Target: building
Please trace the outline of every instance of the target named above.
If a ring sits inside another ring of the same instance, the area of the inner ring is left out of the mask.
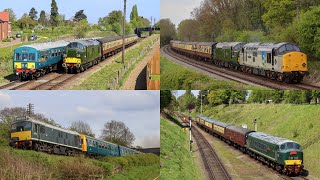
[[[9,16],[9,12],[0,12],[0,40],[3,40],[8,38],[11,37],[11,25],[9,20],[10,14]]]

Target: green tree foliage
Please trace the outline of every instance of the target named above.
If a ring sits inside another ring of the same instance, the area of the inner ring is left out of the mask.
[[[87,17],[84,13],[84,10],[81,10],[77,12],[76,13],[73,19],[75,22],[78,22],[84,19],[87,19]]]
[[[197,98],[197,102],[196,107],[197,105],[197,112],[198,110],[200,113],[201,109],[200,111],[201,107],[201,97],[202,99],[202,106],[208,105],[209,103],[208,98],[209,90],[200,90]]]
[[[82,20],[76,24],[76,26],[74,28],[74,34],[76,37],[77,38],[84,38],[86,34],[90,27],[88,21],[85,19]]]
[[[138,12],[137,5],[135,5],[132,7],[132,11],[130,15],[130,20],[131,24],[135,27],[138,27],[139,26],[138,22],[139,24],[138,19],[139,17]]]
[[[122,31],[122,12],[120,11],[113,11],[109,13],[108,16],[101,18],[99,18],[99,20],[98,24],[103,27],[103,29],[110,31],[112,31],[120,35]]]
[[[198,22],[196,20],[190,19],[186,19],[188,20],[183,20],[178,26],[178,39],[184,41],[197,41],[198,37]]]
[[[164,19],[160,20],[160,25],[161,29],[160,34],[161,42],[161,46],[163,46],[169,44],[171,40],[173,40],[176,36],[176,30],[175,26],[171,21],[170,19]]]
[[[58,26],[59,20],[58,22],[58,17],[59,13],[58,12],[58,8],[57,4],[55,0],[52,0],[51,7],[50,23],[52,27],[54,27]]]
[[[37,17],[38,12],[36,11],[34,7],[32,7],[29,13],[29,17],[33,20],[35,20],[39,17]]]
[[[13,10],[12,8],[6,8],[8,9],[4,9],[3,12],[9,12],[10,16],[10,21],[12,24],[15,20],[16,22],[16,15]]]
[[[318,90],[313,90],[312,93],[312,97],[314,100],[317,105],[319,103],[320,95],[320,91]]]
[[[48,22],[49,24],[48,20],[46,16],[46,14],[44,10],[43,9],[40,13],[40,16],[38,20],[39,23],[44,26],[48,26]]]
[[[265,103],[269,102],[276,103],[282,103],[284,99],[284,91],[282,90],[275,91],[271,90],[253,90],[255,91],[251,91],[251,94],[248,101],[252,103]]]
[[[167,90],[161,90],[160,93],[160,107],[161,111],[166,108],[171,104],[173,98],[172,97],[171,91]]]
[[[296,104],[300,104],[305,103],[305,96],[303,91],[291,90],[287,90],[289,91],[285,91],[284,96],[285,102],[287,103]]]
[[[245,101],[246,95],[247,94],[246,91],[234,90],[212,90],[208,95],[208,100],[211,105],[231,104],[235,104],[242,103]]]
[[[180,110],[180,111],[184,111],[191,110],[195,109],[197,103],[197,99],[196,98],[191,92],[191,90],[187,90],[185,94],[179,97],[178,98],[177,100],[179,104]]]
[[[37,25],[37,21],[34,20],[28,17],[23,17],[17,21],[17,23],[20,29],[24,30],[25,29],[32,29]]]

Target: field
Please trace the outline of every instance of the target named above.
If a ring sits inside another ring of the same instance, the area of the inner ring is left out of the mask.
[[[305,168],[309,171],[311,176],[320,178],[320,169],[314,164],[318,164],[320,157],[320,136],[319,132],[320,126],[320,119],[319,114],[320,106],[314,105],[300,105],[282,104],[278,105],[270,104],[269,105],[263,104],[246,104],[244,105],[216,106],[212,108],[205,107],[204,115],[219,120],[241,126],[242,124],[247,124],[249,129],[254,129],[253,121],[256,117],[258,124],[258,131],[259,131],[286,138],[296,141],[303,146]]]
[[[161,57],[161,89],[163,90],[178,89],[212,89],[210,90],[219,89],[258,89],[255,87],[248,86],[238,83],[234,82],[230,82],[219,80],[215,80],[206,75],[204,75],[195,71],[187,69],[188,68],[183,67],[180,65],[173,63],[164,57]]]
[[[73,87],[71,88],[74,90],[104,90],[108,89],[109,85],[117,76],[117,72],[123,68],[123,66],[121,62],[121,57],[120,57],[115,60],[115,61],[108,65],[104,67],[86,79],[80,84]],[[157,37],[159,35],[154,35],[149,37],[150,38],[145,41],[141,42],[136,48],[126,51],[125,58],[125,64],[127,64],[131,59],[139,57],[139,59],[134,63],[137,63],[145,57],[141,56],[138,56],[142,53],[140,52],[151,43],[153,39]],[[124,75],[124,80],[128,75],[128,73],[134,68],[132,68],[127,71],[127,74]],[[120,87],[123,83],[123,81],[120,81]]]
[[[83,156],[74,157],[51,155],[45,153],[28,150],[20,150],[12,149],[8,146],[0,145],[0,167],[1,165],[0,174],[0,178],[11,179],[98,179],[120,179],[125,176],[132,179],[149,179],[151,180],[159,176],[159,157],[152,154],[144,154],[125,157],[114,157],[95,159],[87,158]]]
[[[191,157],[189,149],[189,144],[188,133],[183,131],[181,127],[165,119],[161,118],[161,154],[160,158],[161,168],[160,172],[161,176],[161,179],[167,180],[176,179],[178,180],[183,179],[188,179],[192,180],[203,179],[199,169],[195,164],[196,159]]]

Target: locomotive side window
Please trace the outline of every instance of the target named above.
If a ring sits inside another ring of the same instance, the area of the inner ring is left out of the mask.
[[[271,53],[267,53],[267,63],[271,64]]]
[[[40,127],[40,131],[43,135],[45,132],[45,127],[43,126]]]
[[[29,53],[29,60],[31,61],[35,61],[35,53]]]
[[[28,54],[27,53],[23,53],[22,56],[22,60],[27,60],[28,58]]]

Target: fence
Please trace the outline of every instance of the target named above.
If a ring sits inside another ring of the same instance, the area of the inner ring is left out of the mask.
[[[142,58],[151,50],[152,50],[153,46],[159,41],[159,37],[157,37],[153,39],[151,43],[144,47],[142,51],[141,52],[138,57],[133,58],[124,65],[122,69],[116,72],[115,78],[108,82],[107,87],[106,89],[111,90],[113,90],[117,88],[118,87],[121,80],[125,74],[138,60]]]

